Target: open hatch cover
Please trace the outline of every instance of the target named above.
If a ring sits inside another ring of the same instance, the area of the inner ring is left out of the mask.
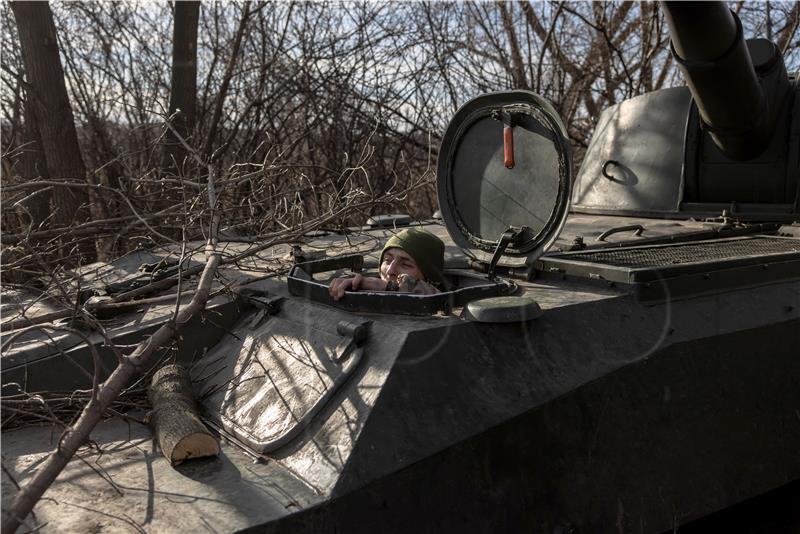
[[[440,208],[449,235],[467,255],[490,265],[493,257],[502,265],[512,266],[531,265],[556,239],[565,221],[568,212],[572,178],[571,148],[562,122],[554,109],[546,100],[529,91],[509,91],[482,95],[468,102],[458,110],[444,134],[438,161],[437,188]]]

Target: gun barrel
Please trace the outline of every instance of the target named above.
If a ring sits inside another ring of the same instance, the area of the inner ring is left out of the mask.
[[[758,156],[768,144],[772,134],[768,117],[766,100],[744,39],[740,19],[722,2],[689,2],[667,1],[662,3],[672,39],[672,52],[692,93],[702,119],[718,147],[731,159],[743,160]]]

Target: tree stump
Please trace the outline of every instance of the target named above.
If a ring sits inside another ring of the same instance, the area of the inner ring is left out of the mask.
[[[184,367],[177,365],[167,365],[158,370],[154,375],[147,395],[153,408],[150,414],[149,423],[163,453],[174,467],[188,459],[219,455],[220,450],[218,441],[200,420],[193,395],[189,373]]]

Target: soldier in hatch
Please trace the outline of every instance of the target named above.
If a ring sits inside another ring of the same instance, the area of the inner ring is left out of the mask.
[[[444,281],[442,274],[444,262],[444,244],[438,237],[424,230],[408,228],[389,238],[383,249],[380,258],[380,278],[364,276],[360,274],[350,277],[333,279],[328,290],[335,301],[341,299],[347,291],[393,291],[425,295],[438,293]]]

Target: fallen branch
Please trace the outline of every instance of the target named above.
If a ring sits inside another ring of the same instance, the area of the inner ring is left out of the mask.
[[[135,307],[161,303],[169,301],[174,301],[178,298],[184,298],[194,294],[195,290],[188,290],[150,298],[129,301],[117,302],[110,301],[108,302],[99,302],[91,306],[87,307],[88,311],[95,315],[101,315],[107,313],[112,313],[121,312]],[[25,317],[0,323],[0,332],[6,332],[34,325],[52,322],[64,318],[76,316],[80,314],[74,310],[61,310],[29,318]],[[210,296],[216,296],[219,291]]]
[[[5,332],[19,329],[25,327],[41,324],[48,323],[75,315],[75,310],[58,310],[60,311],[51,312],[33,317],[29,318],[25,317],[0,323],[0,332]]]
[[[35,393],[24,392],[0,398],[0,410],[2,414],[2,426],[4,431],[40,424],[44,421],[54,424],[60,432],[67,428],[91,398],[91,390],[78,390],[74,391],[50,391]],[[133,409],[145,412],[149,407],[146,394],[146,387],[135,387],[125,390],[107,411],[107,416],[114,415]]]
[[[188,371],[182,366],[173,364],[162,367],[154,374],[148,394],[152,407],[149,420],[153,434],[157,439],[162,452],[174,467],[188,459],[198,458],[218,455],[220,451],[219,443],[202,422],[198,414]]]
[[[100,421],[107,410],[123,390],[140,371],[145,368],[160,348],[165,347],[173,337],[192,317],[203,309],[209,296],[215,272],[220,262],[220,254],[212,250],[205,265],[196,293],[190,303],[179,312],[175,320],[161,327],[147,340],[140,344],[132,354],[125,357],[106,381],[98,387],[97,395],[91,399],[84,409],[75,425],[64,432],[55,451],[45,461],[29,483],[17,494],[11,506],[3,511],[2,534],[13,533],[32,510],[34,506],[81,446],[87,441],[91,432]]]

